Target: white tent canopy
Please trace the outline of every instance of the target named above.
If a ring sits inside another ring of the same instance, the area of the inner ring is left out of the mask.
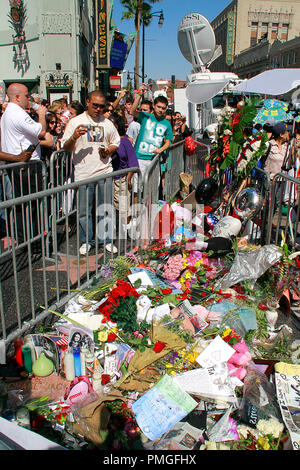
[[[254,93],[268,95],[282,95],[300,86],[300,68],[286,68],[284,69],[276,69],[268,70],[254,77],[244,81],[231,89],[234,91],[248,93]]]

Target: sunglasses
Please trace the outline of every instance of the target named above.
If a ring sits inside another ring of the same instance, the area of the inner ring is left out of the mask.
[[[104,104],[103,104],[91,103],[91,106],[96,109],[103,109],[107,106]]]

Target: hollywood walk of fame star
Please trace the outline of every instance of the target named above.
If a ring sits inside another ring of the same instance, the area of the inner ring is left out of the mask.
[[[94,272],[96,269],[96,256],[92,255],[88,256],[88,265],[86,258],[81,258],[78,263],[77,257],[69,257],[69,264],[67,256],[59,255],[60,261],[57,265],[57,270],[61,272],[66,272],[67,274],[69,268],[69,278],[72,285],[76,283],[78,278],[78,269],[80,278],[89,271],[90,272]],[[56,272],[56,264],[45,267],[45,271]],[[103,254],[98,254],[98,268],[99,266],[99,261],[103,256]],[[35,271],[42,271],[44,268],[39,268]]]

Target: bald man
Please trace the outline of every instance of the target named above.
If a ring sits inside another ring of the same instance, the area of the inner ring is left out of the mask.
[[[31,145],[35,145],[36,149],[33,151],[31,159],[40,159],[40,151],[39,140],[44,138],[46,133],[46,125],[45,116],[47,109],[43,106],[39,106],[37,113],[39,118],[37,123],[32,119],[25,110],[29,107],[30,96],[25,85],[18,83],[13,83],[8,87],[7,92],[9,102],[1,119],[1,147],[4,152],[16,155],[25,150]]]
[[[19,83],[12,83],[7,90],[7,94],[9,102],[1,119],[1,151],[13,155],[19,156],[31,146],[35,149],[30,151],[31,155],[30,160],[40,160],[41,151],[39,141],[45,137],[46,131],[46,120],[45,122],[46,107],[40,105],[37,111],[38,117],[38,122],[35,122],[26,111],[29,106],[30,95],[26,86]],[[42,177],[40,164],[36,165],[30,165],[27,171],[20,171],[20,178],[14,176],[13,183],[14,194],[16,198],[42,190]],[[16,209],[18,242],[20,243],[25,240],[24,227],[24,223],[22,211],[22,206],[18,205]],[[38,234],[38,229],[36,207],[32,204],[30,217],[32,221],[32,231],[30,238]],[[19,161],[16,157],[16,161]]]

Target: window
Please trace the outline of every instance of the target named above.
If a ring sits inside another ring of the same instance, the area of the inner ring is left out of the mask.
[[[297,51],[294,51],[293,54],[293,64],[296,64],[297,60]]]
[[[272,23],[271,35],[271,39],[276,39],[278,35],[278,30],[279,24],[277,23]]]
[[[281,57],[281,67],[284,67],[285,65],[285,57],[283,54]]]
[[[287,40],[288,38],[288,34],[289,24],[282,24],[282,28],[281,37],[282,40]]]
[[[250,47],[252,47],[257,44],[258,28],[258,22],[252,22],[251,25],[251,32],[250,43]]]
[[[268,30],[269,24],[267,23],[262,23],[261,30],[261,39],[267,39],[268,37]]]
[[[288,67],[290,64],[290,53],[288,53],[287,57],[286,66]]]

